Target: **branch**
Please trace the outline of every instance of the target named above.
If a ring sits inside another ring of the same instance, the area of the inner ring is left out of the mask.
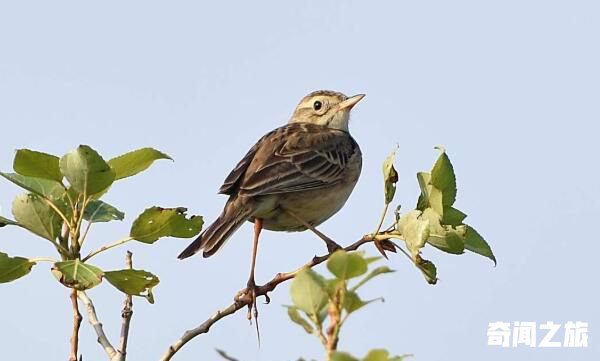
[[[225,308],[218,311],[201,324],[195,328],[185,332],[182,337],[173,343],[163,355],[159,361],[168,361],[188,342],[200,334],[207,333],[212,325],[224,318],[251,304],[252,300],[246,289],[238,292],[234,298],[234,302]],[[326,261],[331,255],[331,253],[321,256],[316,256],[302,267],[294,271],[285,273],[279,273],[270,281],[260,286],[256,286],[256,297],[264,295],[267,300],[267,304],[270,301],[267,293],[273,291],[278,285],[295,277],[298,272],[305,267],[311,268]],[[346,251],[353,251],[367,243],[373,242],[378,238],[371,235],[366,235],[349,246],[342,248]]]
[[[80,291],[76,294],[78,294],[79,299],[83,302],[87,309],[89,323],[94,329],[98,337],[97,340],[103,348],[107,355],[110,360],[116,359],[117,353],[109,340],[104,332],[102,323],[99,322],[97,316],[94,305],[91,300],[84,291]]]
[[[126,295],[123,309],[121,314],[122,318],[122,322],[120,338],[120,342],[118,352],[120,355],[120,361],[125,361],[127,353],[127,347],[130,324],[133,313],[132,306],[133,308],[132,295]],[[128,251],[126,253],[126,269],[132,269],[132,252]]]
[[[69,361],[77,361],[78,359],[79,330],[81,325],[82,317],[80,313],[78,308],[77,293],[77,289],[72,289],[70,297],[72,305],[73,311],[73,326],[72,335],[70,341],[70,348]]]

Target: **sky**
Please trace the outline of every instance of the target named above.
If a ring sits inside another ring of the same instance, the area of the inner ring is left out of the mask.
[[[93,226],[86,248],[92,249],[125,236],[137,214],[149,206],[184,207],[210,221],[219,214],[226,199],[216,193],[226,175],[261,135],[285,123],[299,100],[313,90],[326,89],[367,96],[353,111],[350,130],[364,152],[362,175],[348,203],[320,229],[341,244],[349,244],[374,228],[383,203],[381,165],[385,157],[398,145],[397,167],[400,177],[396,199],[406,210],[414,207],[419,192],[415,173],[430,169],[437,155],[434,145],[444,145],[455,167],[458,185],[457,207],[469,215],[467,220],[488,240],[498,260],[497,265],[471,252],[457,257],[427,246],[423,256],[437,264],[439,283],[431,287],[404,256],[392,256],[387,264],[398,271],[375,280],[364,289],[364,298],[384,297],[385,301],[354,314],[341,333],[340,349],[362,357],[371,348],[386,348],[396,354],[412,353],[415,360],[592,360],[600,356],[597,268],[600,240],[595,229],[600,209],[599,171],[597,157],[600,114],[600,3],[593,1],[431,1],[256,1],[250,2],[140,1],[116,2],[38,1],[0,2],[0,170],[10,171],[15,149],[28,148],[61,155],[83,144],[89,144],[107,158],[148,145],[170,154],[175,161],[160,161],[142,175],[116,183],[104,199],[126,213],[126,220]],[[97,257],[93,263],[104,269],[122,269],[126,249],[134,252],[134,267],[150,270],[160,277],[154,306],[135,298],[128,360],[155,360],[183,333],[230,303],[235,292],[245,286],[250,263],[251,225],[246,223],[215,258],[175,259],[189,240],[166,238],[151,246],[135,243]],[[41,263],[26,277],[0,287],[0,343],[4,360],[66,360],[71,327],[69,292],[52,278],[49,263]],[[183,348],[173,360],[219,359],[214,348],[223,349],[241,361],[324,359],[319,341],[288,321],[284,305],[291,303],[288,283],[272,293],[270,305],[260,305],[261,347],[243,311],[222,321]],[[588,348],[544,348],[487,346],[487,324],[494,322],[589,322]],[[310,233],[263,233],[258,258],[257,283],[267,281],[278,272],[293,270],[324,250],[323,244]],[[0,252],[31,257],[55,256],[49,244],[15,227],[0,228]],[[117,342],[123,296],[105,283],[89,291],[108,335]],[[80,348],[86,361],[106,359],[84,314]],[[0,214],[10,217],[10,204],[20,189],[5,181],[0,182]]]

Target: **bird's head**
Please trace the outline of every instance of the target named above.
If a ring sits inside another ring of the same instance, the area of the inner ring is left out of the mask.
[[[366,95],[360,94],[350,97],[338,92],[321,90],[310,93],[302,99],[296,108],[289,122],[290,123],[312,123],[348,132],[348,123],[351,109]]]

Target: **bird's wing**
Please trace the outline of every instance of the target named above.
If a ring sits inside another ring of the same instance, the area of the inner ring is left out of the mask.
[[[264,144],[265,139],[272,137],[274,133],[278,132],[282,128],[278,128],[268,133],[261,138],[257,142],[238,163],[235,167],[225,179],[223,184],[220,188],[218,193],[223,194],[231,195],[235,193],[239,188],[239,184],[241,180],[245,174],[248,167],[250,165],[254,158],[258,149]]]
[[[358,145],[348,133],[338,130],[332,129],[317,125],[304,123],[295,123],[279,128],[265,136],[247,155],[240,164],[244,163],[244,172],[237,177],[239,184],[239,194],[248,196],[277,194],[323,188],[336,184],[342,179],[349,160],[360,152]],[[250,156],[251,160],[245,159]]]

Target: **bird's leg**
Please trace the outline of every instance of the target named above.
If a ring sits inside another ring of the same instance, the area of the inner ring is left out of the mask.
[[[329,253],[332,253],[337,250],[343,248],[334,241],[318,230],[313,226],[293,212],[285,208],[284,211],[294,218],[314,233],[326,243]]]
[[[251,267],[250,274],[247,284],[248,293],[251,298],[251,302],[248,306],[248,314],[247,316],[250,321],[254,318],[256,323],[257,333],[258,335],[258,312],[256,304],[256,290],[255,275],[256,259],[258,248],[258,244],[260,233],[262,229],[263,220],[260,218],[256,218],[254,221],[254,235],[252,253]]]

